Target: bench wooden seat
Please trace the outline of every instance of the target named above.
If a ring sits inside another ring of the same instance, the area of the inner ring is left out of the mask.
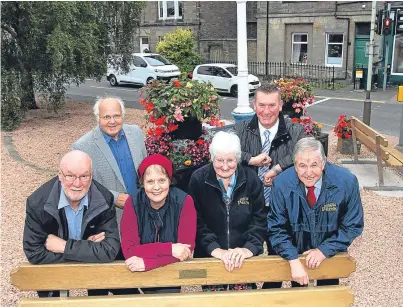
[[[352,137],[354,145],[354,159],[353,163],[371,163],[371,161],[358,161],[357,139],[370,150],[375,153],[377,160],[379,187],[363,187],[367,189],[380,190],[401,190],[403,187],[386,186],[384,185],[383,170],[383,161],[385,162],[386,166],[398,168],[403,167],[403,154],[392,146],[389,142],[387,138],[355,117],[351,116],[352,132]]]
[[[290,270],[288,262],[277,256],[260,256],[245,260],[241,269],[236,269],[232,272],[227,272],[219,259],[197,259],[173,264],[146,272],[138,272],[132,273],[126,269],[123,260],[104,264],[68,263],[45,265],[32,265],[25,262],[11,272],[11,284],[24,291],[29,290],[56,290],[155,287],[160,286],[188,286],[254,282],[259,281],[282,281],[290,280]],[[177,307],[206,306],[212,306],[216,307],[233,305],[246,306],[309,306],[346,307],[353,303],[353,295],[346,286],[326,286],[316,287],[310,286],[305,288],[237,291],[146,295],[82,297],[42,298],[30,298],[22,299],[19,306],[128,306],[173,306]],[[345,252],[323,262],[319,269],[313,270],[307,269],[310,279],[322,279],[345,278],[355,271],[356,263]]]

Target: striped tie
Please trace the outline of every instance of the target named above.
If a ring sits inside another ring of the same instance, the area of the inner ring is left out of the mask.
[[[269,136],[270,136],[270,131],[268,130],[266,130],[264,131],[265,141],[263,145],[262,152],[267,152],[265,153],[269,154],[271,144]],[[262,182],[264,181],[264,174],[270,170],[270,166],[261,166],[258,171],[258,175]],[[271,191],[271,187],[266,187],[265,185],[264,190],[264,195],[266,206],[270,205],[269,204],[269,198]]]

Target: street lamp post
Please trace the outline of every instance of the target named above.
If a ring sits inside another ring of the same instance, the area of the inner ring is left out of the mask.
[[[246,0],[237,0],[237,47],[238,69],[238,96],[237,107],[233,110],[232,115],[235,120],[235,123],[252,118],[254,114],[254,110],[250,107],[249,98],[248,71],[247,36],[246,15]]]

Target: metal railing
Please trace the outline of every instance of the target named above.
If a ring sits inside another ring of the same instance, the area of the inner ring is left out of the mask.
[[[282,62],[248,62],[248,73],[258,76],[263,80],[270,81],[281,78],[303,78],[309,81],[313,86],[331,89],[334,89],[335,83],[335,68],[321,65],[301,64],[293,64]],[[237,61],[217,61],[205,60],[205,63],[225,63],[237,65]]]

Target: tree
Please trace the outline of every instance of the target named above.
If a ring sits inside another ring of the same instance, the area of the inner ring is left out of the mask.
[[[80,85],[87,78],[94,78],[98,80],[106,73],[108,54],[118,54],[123,55],[122,68],[128,70],[127,64],[133,49],[133,39],[140,22],[140,15],[145,3],[140,1],[120,2],[104,1],[100,2],[80,1],[69,1],[25,2],[1,2],[1,60],[2,70],[13,76],[17,74],[19,82],[20,102],[22,110],[37,107],[35,101],[35,91],[39,92],[44,96],[50,110],[57,111],[64,105],[66,86],[70,84]]]
[[[190,29],[177,28],[175,31],[165,36],[163,40],[158,43],[156,47],[157,52],[164,56],[171,61],[171,62],[179,67],[182,73],[192,72],[195,66],[202,62],[201,56],[197,53],[195,49],[196,41],[194,36]]]

